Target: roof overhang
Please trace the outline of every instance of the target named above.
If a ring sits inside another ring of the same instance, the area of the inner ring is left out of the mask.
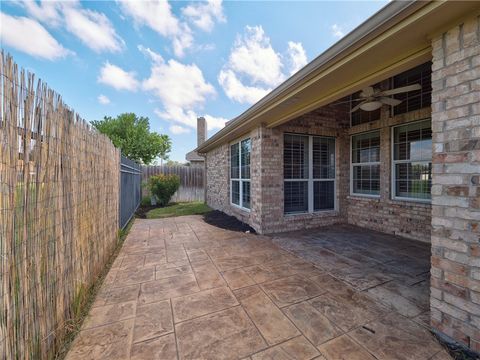
[[[393,1],[367,20],[239,116],[231,121],[196,150],[200,153],[205,153],[225,142],[235,139],[261,124],[270,127],[275,127],[314,109],[328,104],[370,85],[432,59],[431,38],[452,27],[467,16],[480,15],[480,4],[474,1]]]
[[[205,158],[197,153],[198,152],[194,150],[187,153],[185,158],[186,160],[191,162],[194,161],[205,161]]]

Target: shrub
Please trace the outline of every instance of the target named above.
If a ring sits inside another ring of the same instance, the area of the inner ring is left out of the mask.
[[[179,176],[173,174],[167,175],[159,174],[161,175],[151,176],[148,181],[151,194],[156,196],[158,204],[161,206],[164,206],[168,204],[171,198],[178,189],[180,185],[180,180]]]
[[[145,196],[143,197],[142,197],[141,201],[141,205],[143,206],[147,206],[151,205],[151,198],[149,196]]]

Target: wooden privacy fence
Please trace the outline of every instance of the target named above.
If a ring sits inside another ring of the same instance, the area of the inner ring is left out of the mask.
[[[175,165],[177,166],[167,166],[142,166],[142,183],[146,182],[150,176],[161,174],[177,174],[180,178],[181,184],[178,190],[172,198],[172,202],[204,201],[204,167]],[[149,196],[148,190],[144,186],[143,191],[143,196]]]
[[[28,359],[51,358],[63,339],[88,289],[104,267],[117,244],[119,196],[119,152],[106,137],[98,133],[63,103],[61,97],[40,81],[35,83],[33,74],[26,74],[23,69],[19,71],[12,58],[0,53],[0,96],[0,267],[0,359]]]

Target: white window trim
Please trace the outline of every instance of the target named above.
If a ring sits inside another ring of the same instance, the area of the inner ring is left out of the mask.
[[[360,197],[371,198],[377,199],[381,197],[381,184],[380,182],[380,187],[379,194],[371,194],[355,193],[353,190],[353,169],[355,166],[370,165],[379,165],[381,170],[382,165],[381,164],[381,133],[379,129],[370,131],[353,134],[350,137],[350,196]],[[378,132],[380,140],[380,160],[377,162],[357,163],[353,163],[352,153],[353,147],[353,137],[359,135],[371,133],[375,133],[373,132]],[[380,181],[381,182],[381,178]]]
[[[230,195],[230,205],[234,207],[242,210],[248,212],[252,211],[251,210],[252,199],[251,194],[251,147],[250,150],[250,179],[241,179],[242,174],[241,155],[241,142],[245,140],[250,139],[251,142],[250,136],[246,136],[229,144],[229,165],[230,163],[229,169],[230,187],[229,191]],[[231,178],[231,146],[236,145],[234,144],[238,144],[239,148],[239,163],[238,161],[239,167],[239,178]],[[250,208],[243,207],[243,182],[247,182],[250,183]],[[239,182],[239,204],[233,203],[233,194],[232,190],[233,188],[232,184],[234,180]],[[249,144],[252,146],[252,143]]]
[[[283,135],[288,135],[303,136],[308,137],[308,164],[309,168],[308,173],[308,178],[294,179],[285,179],[285,174],[283,174],[283,182],[308,182],[307,188],[308,194],[308,210],[299,212],[284,212],[284,216],[290,216],[310,214],[321,213],[336,211],[338,207],[337,200],[337,184],[336,177],[337,173],[336,169],[337,165],[337,161],[336,157],[337,151],[337,143],[336,138],[331,136],[309,135],[297,133],[291,133],[287,132]],[[334,140],[334,157],[335,177],[332,179],[313,179],[313,137],[321,138],[330,138]],[[334,208],[332,209],[314,210],[314,182],[319,182],[321,181],[333,181],[334,185]],[[284,197],[285,195],[285,189],[284,191]]]
[[[409,160],[394,160],[394,153],[395,143],[394,132],[396,128],[407,125],[411,125],[416,123],[425,122],[429,120],[431,121],[431,118],[426,118],[424,119],[410,122],[392,126],[391,131],[391,166],[391,199],[397,201],[403,201],[420,203],[427,204],[431,204],[431,198],[429,199],[416,198],[396,196],[396,167],[395,165],[400,163],[423,162],[427,163],[432,162],[432,160],[428,161],[428,160],[415,161]]]

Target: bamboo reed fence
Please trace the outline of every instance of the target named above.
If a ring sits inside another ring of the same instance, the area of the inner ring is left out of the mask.
[[[181,202],[204,201],[204,167],[196,166],[188,166],[182,165],[168,166],[165,165],[161,166],[142,166],[142,181],[143,183],[147,182],[148,178],[153,175],[166,174],[177,174],[180,178],[180,187],[171,200],[173,202]],[[148,189],[144,187],[142,191],[142,196],[149,196]]]
[[[2,52],[0,59],[0,255],[0,359],[48,359],[53,357],[79,309],[87,291],[107,262],[117,243],[118,225],[119,173],[119,152],[106,137],[93,130],[90,125],[64,104],[61,97],[41,81],[36,82],[33,74],[20,70],[11,57]]]

